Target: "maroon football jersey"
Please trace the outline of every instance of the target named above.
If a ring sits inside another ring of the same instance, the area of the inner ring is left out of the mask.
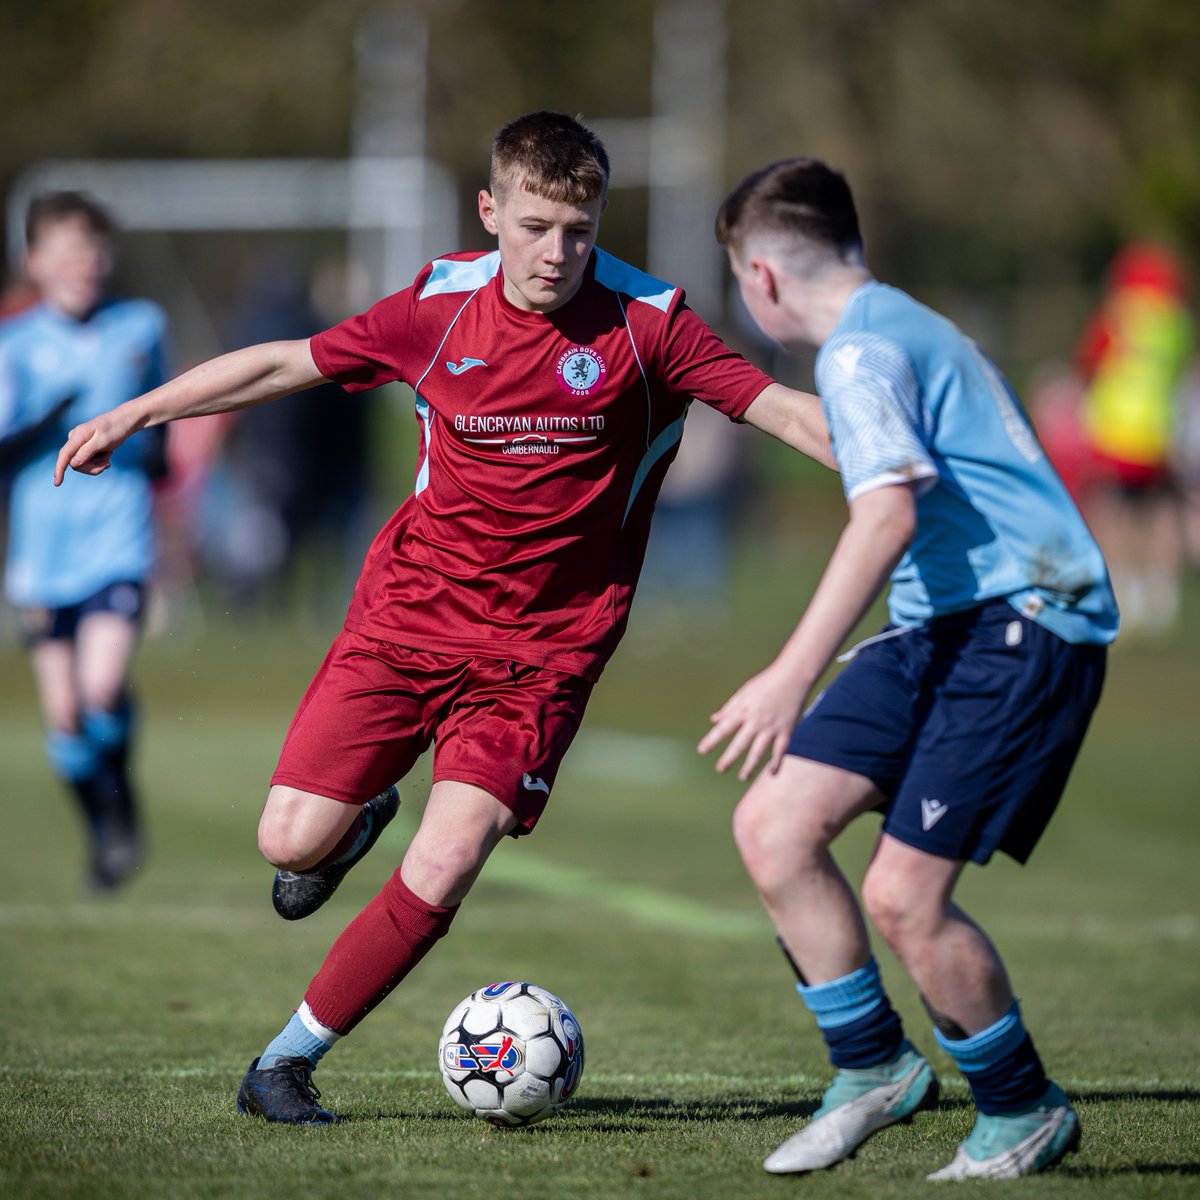
[[[499,252],[451,255],[426,265],[411,286],[311,340],[317,369],[352,392],[399,380],[413,386],[421,436],[415,490],[376,537],[366,559],[345,624],[352,631],[414,648],[505,659],[596,679],[624,630],[661,480],[679,445],[687,404],[694,397],[737,419],[772,380],[726,346],[684,302],[682,292],[596,249],[577,295],[551,314],[522,311],[504,297]]]

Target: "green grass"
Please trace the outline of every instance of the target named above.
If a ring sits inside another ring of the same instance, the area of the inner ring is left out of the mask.
[[[93,900],[80,887],[83,848],[68,803],[45,767],[27,665],[11,640],[0,645],[0,736],[6,838],[0,896],[0,1196],[55,1197],[566,1197],[905,1197],[927,1191],[921,1176],[946,1161],[972,1121],[964,1087],[936,1048],[914,993],[885,951],[879,956],[895,1001],[946,1083],[942,1112],[879,1134],[850,1162],[815,1177],[778,1180],[760,1171],[760,1159],[812,1111],[828,1073],[819,1041],[773,945],[727,833],[738,784],[715,776],[691,751],[711,708],[770,655],[792,622],[826,535],[745,560],[728,629],[693,633],[638,627],[597,690],[583,737],[567,759],[549,814],[533,838],[502,845],[441,948],[321,1066],[325,1103],[352,1119],[333,1129],[283,1129],[237,1116],[232,1100],[240,1075],[296,1004],[330,942],[396,863],[429,777],[425,763],[407,781],[401,818],[323,912],[295,927],[277,921],[267,900],[270,872],[255,852],[256,819],[283,730],[327,639],[282,619],[183,627],[148,641],[139,665],[145,731],[138,762],[150,819],[152,860],[119,896]],[[1200,589],[1187,594],[1189,623],[1169,644],[1115,651],[1106,695],[1061,811],[1027,869],[1002,861],[966,876],[961,897],[1001,944],[1041,1052],[1077,1104],[1086,1130],[1082,1151],[1053,1174],[985,1189],[1006,1196],[1195,1196],[1200,1172],[1200,931],[1196,859],[1200,846],[1200,739],[1196,731]],[[564,1115],[531,1130],[505,1133],[463,1116],[443,1092],[434,1057],[442,1018],[464,994],[487,981],[528,977],[561,994],[581,1018],[589,1055],[578,1099]],[[848,834],[841,858],[853,878],[862,872],[874,829],[867,823]]]

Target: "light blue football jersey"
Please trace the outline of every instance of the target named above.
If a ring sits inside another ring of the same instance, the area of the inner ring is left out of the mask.
[[[102,305],[85,321],[76,321],[40,304],[0,325],[0,439],[35,425],[67,397],[72,401],[15,468],[9,501],[9,541],[5,577],[6,595],[17,606],[64,607],[79,603],[111,583],[144,580],[152,569],[155,549],[150,480],[146,471],[150,445],[147,435],[134,435],[114,454],[112,467],[98,478],[68,471],[60,489],[52,486],[56,455],[70,428],[160,384],[166,379],[164,314],[154,303],[142,300],[113,300]]]
[[[1045,455],[1022,408],[1002,375],[978,347],[949,321],[899,290],[870,280],[851,295],[835,331],[817,354],[816,378],[848,500],[875,487],[907,481],[917,482],[917,527],[913,543],[892,574],[888,602],[890,618],[896,624],[913,625],[999,597],[1068,642],[1105,644],[1117,635],[1118,613],[1104,558],[1067,491]]]

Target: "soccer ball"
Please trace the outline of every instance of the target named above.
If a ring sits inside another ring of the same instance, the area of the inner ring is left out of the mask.
[[[562,1107],[575,1092],[584,1064],[584,1045],[579,1023],[561,999],[544,989],[524,981],[497,982],[475,991],[454,1008],[445,1022],[439,1044],[439,1065],[447,1091],[458,1105],[500,1127],[527,1126],[545,1119]]]

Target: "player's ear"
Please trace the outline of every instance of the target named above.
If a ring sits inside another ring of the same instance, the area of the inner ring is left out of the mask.
[[[764,258],[755,256],[751,258],[749,264],[750,272],[756,286],[764,297],[772,303],[777,303],[779,296],[779,289],[777,275],[771,263]]]
[[[481,189],[478,196],[478,210],[481,221],[485,229],[489,234],[498,235],[498,226],[496,218],[498,205],[494,196],[487,189]]]

